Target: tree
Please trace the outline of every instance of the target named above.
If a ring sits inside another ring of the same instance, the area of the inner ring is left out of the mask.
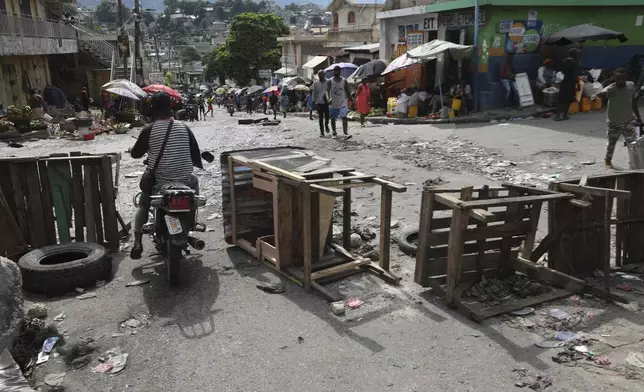
[[[295,3],[291,3],[291,4],[285,6],[285,10],[290,11],[296,12],[300,11],[300,6]]]
[[[113,13],[111,6],[107,1],[102,1],[96,8],[94,14],[96,18],[99,23],[103,23],[109,25],[116,26],[119,20],[118,17],[118,13]],[[123,18],[123,23],[131,16],[132,12],[128,7],[122,6]],[[116,27],[121,27],[120,25]]]
[[[235,17],[232,21],[228,37],[225,46],[227,48],[226,75],[232,77],[240,84],[244,85],[249,83],[251,79],[257,78],[259,69],[277,69],[280,65],[281,52],[277,44],[277,36],[289,35],[289,29],[284,23],[283,19],[275,15],[271,14],[243,13]]]
[[[187,46],[182,48],[181,53],[181,61],[184,63],[190,63],[196,61],[201,61],[201,57],[199,53],[195,47],[189,46]]]
[[[218,47],[210,54],[204,57],[203,62],[205,69],[205,78],[208,82],[218,78],[222,86],[225,82],[230,65],[230,53],[226,45],[223,45]]]

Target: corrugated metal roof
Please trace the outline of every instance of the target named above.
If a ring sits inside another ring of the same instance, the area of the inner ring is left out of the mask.
[[[367,52],[374,53],[379,51],[380,44],[378,43],[370,43],[372,44],[368,44],[352,47],[344,48],[345,51],[350,52]]]
[[[306,68],[308,68],[313,69],[328,59],[328,57],[326,56],[315,56],[314,58],[310,60],[301,67]]]

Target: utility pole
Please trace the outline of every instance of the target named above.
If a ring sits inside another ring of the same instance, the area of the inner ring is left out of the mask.
[[[123,11],[122,0],[118,0],[117,2],[118,6],[118,16],[119,30],[117,30],[117,44],[121,35],[122,31],[124,31],[123,27]],[[126,80],[128,75],[127,68],[127,53],[123,52],[123,68],[124,72],[123,76]],[[129,38],[128,36],[128,40],[129,42]]]
[[[142,60],[140,54],[140,43],[141,37],[140,22],[141,18],[140,9],[140,4],[139,0],[134,0],[134,13],[136,13],[134,27],[135,25],[135,44],[134,55],[135,59],[134,63],[135,65],[135,69],[136,81],[139,83],[143,83],[143,77]]]
[[[156,54],[156,58],[158,66],[159,72],[163,73],[162,65],[161,62],[159,54],[159,50],[157,38],[156,33],[156,28],[153,34],[153,35],[153,36]]]
[[[474,110],[477,111],[480,109],[479,78],[479,40],[480,18],[480,11],[479,0],[475,0],[474,21],[474,77],[473,81],[474,93],[473,97],[474,101]]]

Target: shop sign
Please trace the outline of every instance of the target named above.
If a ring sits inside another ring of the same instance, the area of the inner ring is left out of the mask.
[[[503,20],[499,22],[498,33],[504,34],[509,33],[513,23],[513,20]]]
[[[474,26],[474,19],[475,14],[473,10],[471,11],[456,13],[439,14],[438,23],[439,27],[444,27],[448,28]],[[484,25],[486,21],[485,11],[480,9],[479,16],[479,25]]]
[[[270,80],[272,75],[272,71],[269,69],[260,69],[258,72],[259,79],[264,80]]]
[[[423,18],[423,30],[426,31],[437,31],[438,29],[438,14],[434,13],[432,14],[427,15],[429,16]]]

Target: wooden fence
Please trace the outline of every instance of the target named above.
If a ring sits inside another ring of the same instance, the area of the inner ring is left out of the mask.
[[[118,155],[82,155],[77,152],[69,155],[0,159],[0,190],[4,197],[0,198],[0,254],[15,258],[29,250],[53,244],[81,241],[99,243],[112,250],[118,249],[119,235],[115,202],[115,190],[112,164],[118,162]]]

